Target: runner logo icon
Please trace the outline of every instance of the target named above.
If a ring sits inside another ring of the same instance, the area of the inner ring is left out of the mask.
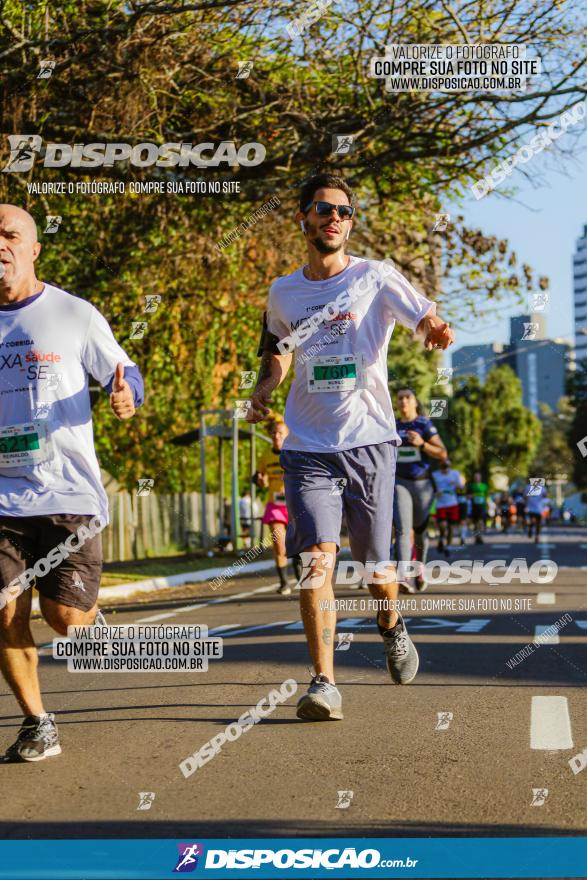
[[[11,152],[9,159],[6,165],[2,170],[5,172],[23,172],[31,170],[34,164],[36,154],[40,149],[42,145],[42,138],[37,135],[9,135],[8,138],[10,146]]]
[[[353,642],[354,634],[351,632],[339,632],[337,635],[338,641],[335,650],[340,651],[345,651],[350,650],[352,640]]]
[[[336,809],[347,809],[350,807],[354,794],[353,790],[343,790],[337,792],[337,800]]]
[[[139,496],[145,496],[149,495],[154,485],[154,479],[150,478],[142,478],[137,481],[138,483],[138,488],[136,494]]]
[[[156,796],[156,792],[139,792],[139,804],[137,810],[143,811],[146,810],[150,810]]]
[[[301,560],[303,573],[299,583],[300,589],[304,588],[317,589],[323,586],[326,580],[327,569],[332,569],[334,565],[334,557],[332,553],[320,551],[304,551],[299,554]]]
[[[435,729],[438,730],[444,730],[448,729],[453,718],[453,713],[444,711],[445,712],[437,712],[437,723]]]
[[[43,232],[47,234],[52,234],[57,232],[62,221],[62,215],[46,215],[46,226]]]
[[[334,478],[332,481],[332,487],[329,495],[336,496],[342,496],[345,487],[347,483],[346,478]]]
[[[85,593],[85,588],[84,583],[81,577],[77,571],[74,571],[72,577],[72,582],[73,586]]]
[[[173,872],[184,873],[193,872],[197,866],[198,862],[198,857],[203,855],[204,850],[202,845],[198,843],[182,843],[177,845],[179,853],[178,861]]]

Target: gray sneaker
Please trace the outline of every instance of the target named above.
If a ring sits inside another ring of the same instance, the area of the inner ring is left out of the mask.
[[[380,634],[383,638],[387,667],[393,681],[398,684],[405,685],[410,683],[416,676],[419,665],[419,655],[409,636],[402,616],[398,613],[399,620],[393,628],[384,630],[377,619],[377,624]]]
[[[52,756],[61,755],[61,750],[54,714],[50,713],[44,717],[36,716],[26,716],[21,726],[17,739],[13,745],[8,748],[5,754],[5,761],[14,761],[37,762]]]
[[[341,694],[335,686],[331,684],[325,674],[318,674],[312,680],[307,693],[302,696],[298,702],[296,714],[299,719],[312,721],[333,720],[343,720]]]

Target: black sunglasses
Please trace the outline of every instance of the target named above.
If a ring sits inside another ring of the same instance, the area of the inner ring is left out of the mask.
[[[328,216],[335,208],[340,219],[350,219],[354,214],[355,208],[349,205],[337,205],[324,201],[311,201],[304,210],[304,214],[310,210],[312,206],[315,206],[316,212],[319,216]]]

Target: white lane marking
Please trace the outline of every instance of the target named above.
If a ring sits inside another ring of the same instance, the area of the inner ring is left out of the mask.
[[[493,550],[493,548],[498,549],[507,549],[511,547],[511,543],[496,543],[494,544],[489,544],[489,545]]]
[[[540,637],[540,644],[552,644],[552,645],[560,643],[560,638],[558,633],[550,634],[544,637],[543,634],[551,627],[544,625],[535,625],[535,638]]]
[[[530,748],[536,750],[554,750],[569,749],[573,747],[573,743],[567,698],[560,696],[533,696],[531,704],[530,740]]]
[[[536,598],[537,604],[555,604],[556,597],[554,592],[539,592]]]
[[[422,618],[404,618],[405,623],[410,625],[409,630],[442,630],[450,628],[459,633],[478,633],[490,623],[490,619],[475,619],[453,621],[436,618],[420,617]],[[350,618],[338,620],[337,625],[337,631],[345,631],[345,629],[377,629],[374,620],[367,618]],[[288,631],[298,631],[303,629],[303,624],[301,620],[290,624],[285,627]]]
[[[481,631],[487,625],[491,622],[490,619],[472,619],[458,627],[455,632],[462,633],[476,633]]]
[[[540,560],[543,561],[549,560],[550,557],[549,550],[554,548],[554,544],[542,543],[540,540],[537,545],[539,552]]]
[[[376,629],[376,624],[372,619],[366,618],[350,618],[338,620],[336,626],[337,631],[343,631],[347,628],[360,629]],[[289,624],[285,627],[287,630],[294,631],[303,630],[303,622],[300,620]],[[362,621],[368,621],[365,623]]]
[[[350,618],[342,619],[337,621],[337,630],[344,632],[346,627],[351,628],[359,629],[363,628],[376,629],[375,619],[371,618],[366,618]]]
[[[173,617],[177,613],[189,610],[191,611],[206,607],[206,603],[202,603],[179,609],[177,609],[173,612],[169,612],[142,618],[135,622],[137,623],[153,623]]]
[[[419,618],[422,623],[411,623],[410,630],[414,630],[429,629],[438,630],[446,628],[455,628],[455,631],[461,633],[478,633],[490,623],[490,619],[472,619],[460,621],[453,621],[436,618]]]
[[[248,627],[242,629],[238,629],[226,633],[226,636],[238,636],[255,631],[263,630],[286,625],[292,623],[291,619],[284,621],[278,621],[270,623]]]
[[[258,594],[275,590],[279,583],[262,587],[249,591],[203,602],[180,607],[168,612],[139,619],[136,623],[149,623],[171,618],[178,614],[185,613],[213,605],[236,601]]]
[[[579,545],[580,549],[587,549],[587,544],[583,543],[582,543]]]
[[[580,620],[575,620],[575,624],[581,629],[586,629],[587,631],[587,621]]]
[[[213,635],[217,635],[217,634],[222,632],[224,634],[228,630],[237,629],[241,624],[230,624],[228,625],[221,625],[213,628],[208,631],[209,636]]]

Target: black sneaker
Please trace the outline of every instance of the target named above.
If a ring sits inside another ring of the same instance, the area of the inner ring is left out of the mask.
[[[60,755],[62,750],[59,742],[58,733],[53,714],[49,714],[41,718],[37,716],[26,716],[20,729],[17,739],[14,744],[7,749],[5,758],[15,761],[34,762],[41,761],[48,757]]]

